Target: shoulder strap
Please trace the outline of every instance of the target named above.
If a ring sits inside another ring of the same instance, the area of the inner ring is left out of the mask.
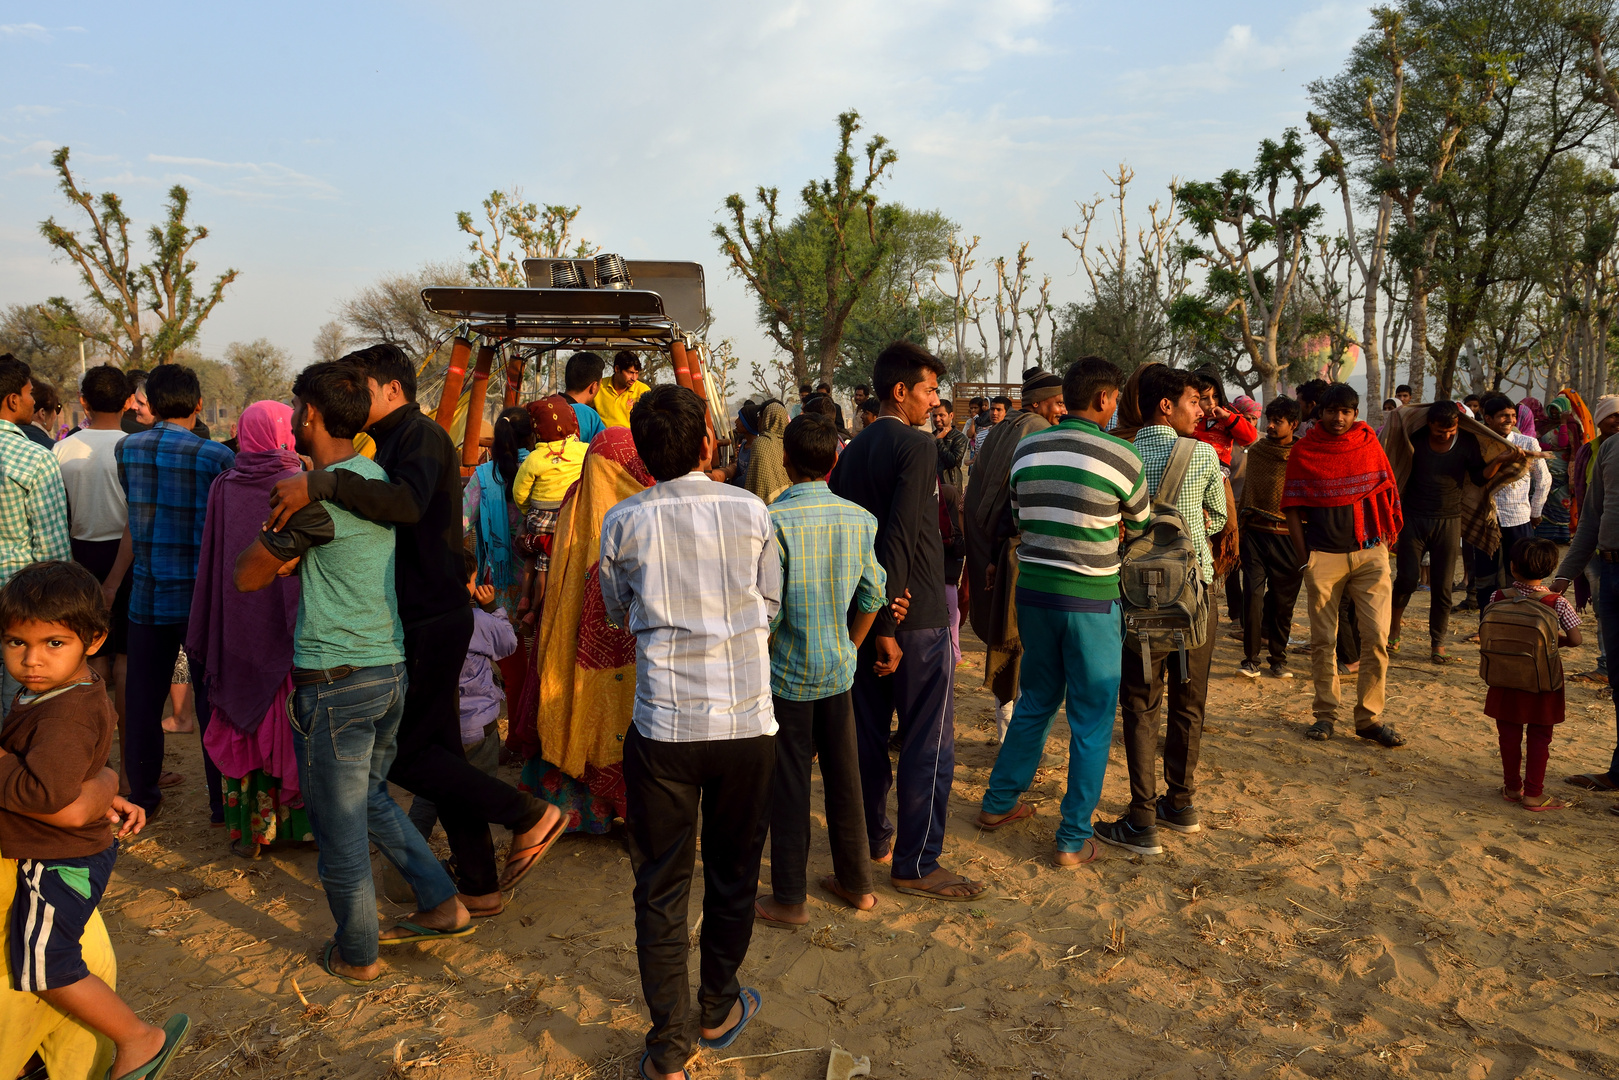
[[[1174,509],[1187,472],[1189,468],[1197,441],[1189,438],[1177,437],[1175,444],[1153,499],[1154,505],[1161,503]]]

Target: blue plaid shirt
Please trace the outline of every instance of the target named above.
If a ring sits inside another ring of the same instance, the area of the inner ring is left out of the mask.
[[[118,474],[127,497],[129,529],[133,540],[132,590],[129,607],[130,621],[147,625],[166,625],[185,622],[189,617],[210,487],[214,479],[233,464],[234,454],[227,448],[170,422],[159,422],[152,429],[127,436],[117,447]]]
[[[833,495],[824,481],[813,481],[790,486],[768,507],[779,545],[783,582],[782,603],[772,624],[771,691],[787,701],[809,701],[835,695],[851,689],[856,666],[856,651],[849,637],[848,616],[852,605],[863,613],[877,612],[885,606],[886,575],[874,552],[878,520],[857,504]]]

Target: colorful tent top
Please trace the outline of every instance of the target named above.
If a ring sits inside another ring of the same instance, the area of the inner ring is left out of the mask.
[[[1361,359],[1361,348],[1356,342],[1349,342],[1344,348],[1335,377],[1330,370],[1332,351],[1332,340],[1329,334],[1321,333],[1300,341],[1299,349],[1305,363],[1316,377],[1332,381],[1347,381],[1357,369]]]

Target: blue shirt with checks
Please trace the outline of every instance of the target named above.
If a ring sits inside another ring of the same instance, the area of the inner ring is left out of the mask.
[[[132,622],[148,625],[168,625],[185,622],[189,618],[210,487],[214,479],[233,464],[234,455],[229,449],[171,422],[159,422],[152,429],[127,436],[117,447],[118,474],[128,502],[128,524],[133,542],[132,587],[128,616]]]

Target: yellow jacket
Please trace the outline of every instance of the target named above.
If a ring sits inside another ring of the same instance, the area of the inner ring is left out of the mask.
[[[588,446],[572,434],[559,442],[541,443],[531,452],[520,467],[513,484],[513,498],[515,505],[526,508],[531,501],[554,504],[561,502],[569,487],[579,478]]]

